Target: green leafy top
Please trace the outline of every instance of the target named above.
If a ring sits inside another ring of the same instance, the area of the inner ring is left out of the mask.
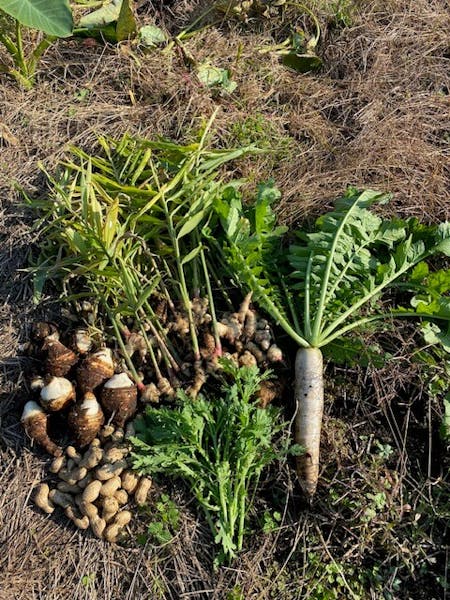
[[[135,449],[133,455],[133,468],[142,473],[171,475],[183,478],[189,483],[208,520],[216,541],[222,548],[222,558],[230,559],[242,546],[245,524],[250,507],[252,492],[264,467],[280,455],[273,445],[275,435],[284,426],[278,422],[279,410],[271,406],[265,409],[259,408],[253,399],[262,381],[268,378],[268,374],[261,375],[256,367],[237,368],[229,361],[223,361],[224,370],[231,375],[231,382],[224,385],[220,397],[207,398],[200,396],[194,403],[180,390],[179,395],[180,404],[175,410],[167,407],[157,408],[148,407],[143,418],[135,422],[138,437],[132,439]]]
[[[277,226],[276,219],[272,206],[280,197],[280,193],[274,185],[273,181],[258,185],[258,193],[254,206],[245,206],[237,189],[229,188],[223,196],[215,200],[214,209],[220,220],[224,234],[217,248],[225,255],[230,275],[236,283],[244,285],[253,292],[253,298],[278,322],[286,327],[290,327],[288,314],[290,309],[283,287],[283,280],[286,269],[286,260],[282,245],[283,235],[287,232],[287,227]],[[298,322],[293,332],[293,337],[299,332]]]
[[[422,225],[415,219],[401,220],[397,218],[384,219],[371,210],[372,205],[389,202],[389,195],[369,190],[361,193],[351,188],[346,195],[336,202],[335,209],[317,219],[313,232],[297,231],[297,242],[289,248],[288,259],[290,270],[286,270],[285,256],[281,250],[280,230],[276,226],[270,204],[264,204],[258,197],[254,210],[265,215],[266,228],[258,229],[256,222],[241,205],[229,210],[223,221],[225,236],[224,252],[236,279],[254,292],[255,298],[301,346],[324,346],[354,329],[391,316],[427,316],[449,320],[448,300],[436,299],[426,306],[418,302],[414,311],[403,309],[384,311],[379,304],[381,293],[400,280],[404,280],[408,272],[434,254],[450,255],[450,230],[448,222],[433,227]],[[291,308],[291,320],[287,317]]]

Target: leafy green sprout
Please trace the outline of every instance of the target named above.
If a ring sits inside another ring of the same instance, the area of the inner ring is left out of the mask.
[[[188,483],[208,522],[220,551],[218,557],[219,562],[230,561],[242,548],[253,496],[263,469],[275,460],[285,457],[288,452],[299,452],[298,448],[288,448],[286,441],[278,449],[275,445],[275,440],[286,424],[279,422],[279,410],[272,406],[265,409],[260,409],[254,399],[261,382],[269,377],[268,373],[261,374],[256,367],[237,368],[231,361],[222,359],[223,371],[232,379],[224,384],[220,394],[206,398],[200,395],[194,403],[183,392],[179,392],[179,405],[174,409],[166,407],[156,408],[148,407],[142,419],[136,421],[137,438],[132,438],[134,449],[132,456],[134,469],[141,473],[169,475],[183,479]]]
[[[145,544],[149,538],[162,545],[170,543],[179,528],[180,512],[173,500],[171,500],[168,494],[162,494],[152,509],[151,521],[148,525],[146,534],[139,537],[138,540],[140,543]]]

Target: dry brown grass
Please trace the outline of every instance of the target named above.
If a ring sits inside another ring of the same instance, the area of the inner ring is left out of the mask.
[[[252,538],[251,546],[232,567],[213,572],[209,533],[179,492],[183,524],[172,545],[165,549],[131,543],[125,548],[108,545],[75,531],[64,518],[45,517],[33,509],[29,501],[32,486],[45,474],[46,459],[30,450],[17,420],[25,398],[28,359],[16,359],[19,342],[25,340],[31,320],[55,310],[50,301],[37,309],[30,304],[31,285],[23,271],[29,250],[37,238],[32,229],[33,220],[10,183],[14,180],[29,190],[43,190],[38,160],[52,170],[70,142],[91,149],[98,133],[117,135],[127,131],[150,137],[161,134],[177,138],[190,137],[218,105],[216,142],[237,139],[233,126],[257,114],[268,122],[269,141],[285,140],[286,155],[246,160],[235,168],[254,181],[273,176],[284,192],[279,214],[288,224],[321,211],[349,184],[394,191],[394,208],[404,215],[415,215],[433,221],[449,216],[449,39],[450,11],[446,0],[362,2],[349,28],[337,31],[325,26],[321,50],[326,68],[319,74],[302,76],[284,69],[273,55],[259,55],[256,49],[277,33],[271,24],[263,32],[227,24],[207,30],[185,43],[195,57],[230,69],[239,86],[233,97],[220,96],[200,86],[179,52],[141,54],[129,46],[88,48],[78,41],[59,42],[44,58],[37,86],[26,93],[2,76],[0,95],[0,278],[1,433],[0,506],[0,600],[127,599],[224,599],[234,587],[246,599],[308,598],[303,577],[313,554],[319,557],[317,581],[322,576],[319,566],[337,560],[362,569],[364,553],[377,565],[389,565],[389,548],[404,560],[404,578],[422,556],[437,559],[436,572],[444,573],[441,515],[427,528],[418,550],[408,537],[409,515],[423,511],[425,499],[434,511],[437,500],[422,462],[431,425],[418,378],[406,357],[411,340],[398,339],[399,355],[393,366],[367,373],[360,369],[344,373],[356,382],[355,393],[336,391],[336,404],[329,403],[325,427],[323,489],[312,512],[302,505],[288,464],[269,482],[282,498],[283,524],[277,533]],[[149,18],[156,9],[168,30],[174,31],[188,21],[194,3],[186,0],[163,10],[160,3],[140,3],[142,18]],[[367,532],[359,516],[367,509],[368,494],[387,478],[391,478],[386,521],[378,514]],[[387,467],[366,460],[370,453],[368,442],[374,435],[394,447],[396,460]],[[420,576],[410,572],[411,587],[392,598],[426,598],[419,589]],[[396,523],[398,535],[385,532],[385,523]],[[401,409],[395,408],[395,398],[407,396]],[[336,500],[329,500],[328,490],[335,490]],[[406,503],[414,510],[404,517]],[[196,14],[206,3],[197,3]]]

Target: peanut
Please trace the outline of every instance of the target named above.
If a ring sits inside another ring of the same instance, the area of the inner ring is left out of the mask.
[[[90,519],[93,519],[98,516],[98,508],[92,503],[81,501],[78,505],[82,514],[86,516]]]
[[[59,472],[65,464],[66,462],[66,457],[63,455],[58,457],[53,460],[49,469],[50,472],[55,474]]]
[[[77,486],[81,489],[85,489],[93,480],[93,474],[89,472],[88,473],[83,479],[82,479],[77,482]]]
[[[102,538],[103,533],[106,527],[106,524],[104,520],[97,516],[96,516],[89,519],[91,528],[95,536],[99,538]]]
[[[115,430],[114,426],[111,425],[107,425],[103,427],[99,433],[100,440],[104,442],[107,439],[113,434]]]
[[[104,534],[104,539],[108,541],[109,542],[117,542],[121,529],[121,527],[114,523],[112,524],[111,524],[105,529]]]
[[[71,470],[68,470],[67,467],[65,468],[60,470],[58,473],[59,478],[64,481],[71,485],[76,485],[78,480],[74,478]]]
[[[64,481],[57,483],[57,489],[64,493],[77,494],[81,492],[81,488],[77,485],[73,485],[68,483]]]
[[[99,493],[101,496],[106,497],[113,496],[118,489],[119,489],[121,485],[121,481],[120,477],[113,477],[104,483],[101,487]]]
[[[152,480],[148,478],[143,477],[140,481],[134,495],[136,504],[140,507],[146,503],[148,493],[152,485]]]
[[[105,481],[113,477],[121,474],[124,469],[128,466],[125,460],[119,460],[112,464],[109,463],[97,468],[96,471],[96,476],[100,481]]]
[[[128,496],[127,492],[123,489],[119,489],[114,493],[114,497],[118,500],[119,505],[123,505],[127,504],[128,500]]]
[[[86,476],[88,471],[87,471],[86,467],[83,467],[79,466],[74,469],[71,471],[72,476],[77,482],[82,479]]]
[[[65,509],[65,513],[68,518],[71,519],[78,528],[84,530],[88,528],[90,523],[88,516],[82,516],[78,514],[78,511],[75,511],[74,507],[69,506]]]
[[[120,442],[123,440],[124,436],[124,432],[122,428],[118,428],[112,433],[111,437],[111,441],[116,442]]]
[[[122,510],[116,514],[113,524],[118,525],[121,527],[127,526],[126,525],[131,521],[132,517],[132,513],[130,511],[126,510]]]
[[[73,446],[68,446],[66,449],[66,455],[71,459],[78,465],[81,459],[81,456]]]
[[[104,453],[103,460],[104,463],[114,463],[123,459],[129,452],[128,448],[111,447]]]
[[[105,497],[102,503],[103,510],[102,511],[102,517],[106,523],[110,522],[113,518],[119,511],[119,504],[116,498],[112,497]]]
[[[34,497],[34,501],[36,505],[48,514],[53,513],[55,508],[53,504],[49,498],[49,494],[50,490],[48,484],[43,483],[38,486],[37,491]]]
[[[99,465],[103,457],[103,451],[100,447],[94,446],[95,447],[90,447],[84,455],[79,464],[79,466],[84,467],[88,469],[92,469]]]
[[[134,492],[139,482],[139,478],[136,474],[129,470],[127,470],[121,474],[122,488],[127,492],[131,494]]]
[[[60,506],[65,509],[69,506],[73,506],[74,501],[71,495],[68,494],[56,489],[52,489],[49,494],[49,497],[53,503]]]
[[[102,482],[97,480],[93,480],[84,490],[82,496],[84,502],[91,503],[95,501],[98,497],[102,486]]]

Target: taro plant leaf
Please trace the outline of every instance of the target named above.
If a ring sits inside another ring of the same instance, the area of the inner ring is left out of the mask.
[[[323,64],[321,58],[314,54],[310,54],[304,53],[300,54],[296,52],[290,52],[283,55],[282,58],[282,63],[286,66],[298,72],[302,73],[306,73],[317,70],[321,68]]]
[[[116,33],[117,41],[121,41],[126,40],[132,37],[136,34],[137,29],[136,22],[132,8],[130,4],[130,0],[122,0],[121,8],[119,14],[117,21],[116,28]]]
[[[127,3],[127,0],[112,0],[109,2],[105,2],[102,7],[92,12],[82,16],[79,21],[78,26],[82,28],[97,29],[101,28],[111,23],[118,21],[121,11],[123,2]]]
[[[68,0],[0,0],[0,10],[4,11],[18,21],[19,23],[28,27],[42,31],[49,35],[63,38],[72,35],[73,22],[71,9]]]

